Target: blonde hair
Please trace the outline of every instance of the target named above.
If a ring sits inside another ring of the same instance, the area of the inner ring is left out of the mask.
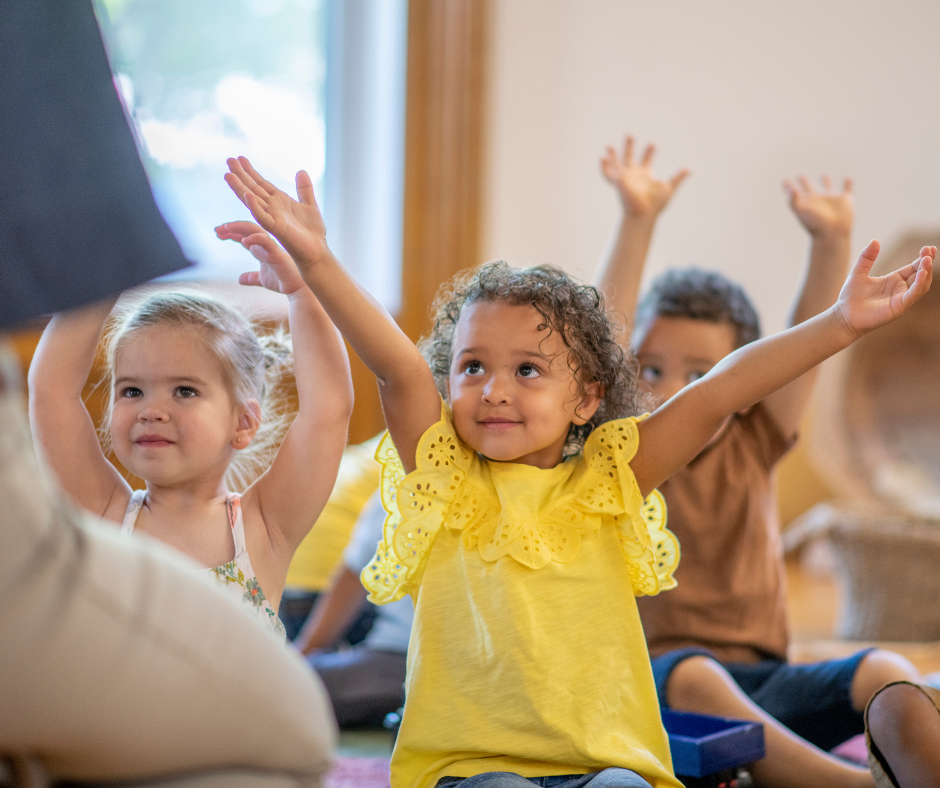
[[[224,381],[235,403],[243,408],[253,398],[261,404],[260,428],[247,448],[236,452],[225,476],[226,486],[235,491],[243,491],[268,468],[296,412],[293,392],[293,353],[289,334],[281,328],[261,336],[246,318],[224,301],[198,291],[163,291],[121,304],[112,319],[103,339],[105,370],[103,381],[108,386],[106,415],[99,427],[99,437],[106,454],[111,451],[110,416],[114,402],[115,359],[120,349],[136,333],[144,329],[161,326],[190,329],[220,361]]]

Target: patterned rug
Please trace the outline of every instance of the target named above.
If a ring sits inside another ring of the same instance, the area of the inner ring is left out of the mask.
[[[863,766],[867,766],[867,758],[868,752],[864,734],[861,734],[848,740],[831,751],[833,755],[855,764]]]
[[[333,769],[326,779],[326,788],[390,788],[389,773],[389,758],[338,757]]]

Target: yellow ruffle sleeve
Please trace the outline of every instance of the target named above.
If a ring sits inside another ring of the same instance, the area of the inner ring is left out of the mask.
[[[495,561],[506,556],[536,570],[552,561],[565,563],[577,557],[583,535],[594,532],[608,519],[615,526],[635,595],[653,595],[676,585],[673,574],[679,560],[679,543],[666,527],[666,504],[657,490],[643,500],[629,464],[638,447],[637,417],[605,423],[591,433],[580,456],[559,466],[563,474],[548,505],[536,515],[527,515],[501,502],[486,463],[457,437],[446,405],[442,406],[442,418],[421,437],[416,453],[416,471],[406,475],[390,435],[384,435],[375,455],[382,468],[380,491],[388,515],[376,555],[360,576],[372,602],[384,604],[417,592],[432,543],[442,526],[461,531],[464,549],[477,550],[484,561]],[[518,484],[530,483],[523,477]]]

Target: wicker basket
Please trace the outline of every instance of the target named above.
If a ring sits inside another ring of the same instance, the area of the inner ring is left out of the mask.
[[[848,503],[820,507],[801,518],[804,522],[787,541],[805,540],[810,532],[827,533],[834,548],[836,568],[845,595],[837,630],[842,637],[875,640],[940,640],[940,344],[936,341],[940,304],[940,288],[935,287],[899,320],[866,336],[823,366],[812,422],[807,436],[811,455],[832,489]],[[877,262],[874,274],[883,274],[915,259],[921,247],[937,236],[937,232],[910,235]]]
[[[826,538],[833,547],[834,570],[841,588],[842,596],[836,623],[836,636],[845,639],[908,642],[940,641],[940,521],[918,518],[872,506],[822,504],[809,511],[786,536],[786,544],[792,548],[813,539]]]

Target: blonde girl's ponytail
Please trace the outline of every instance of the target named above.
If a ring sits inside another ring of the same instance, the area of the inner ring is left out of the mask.
[[[236,453],[225,475],[226,484],[231,491],[242,492],[269,468],[297,412],[297,397],[292,344],[290,334],[280,325],[273,332],[261,333],[257,327],[255,333],[263,355],[263,381],[260,402],[261,406],[260,427],[249,445]]]

